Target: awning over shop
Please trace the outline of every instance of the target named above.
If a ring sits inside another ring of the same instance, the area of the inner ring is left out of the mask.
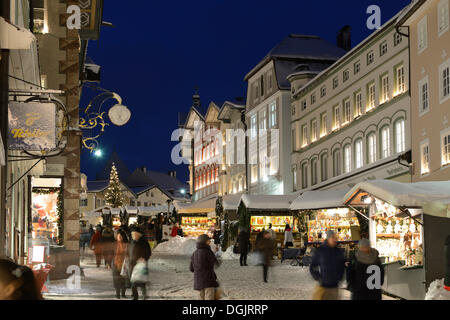
[[[223,209],[226,210],[237,210],[242,196],[241,194],[237,195],[227,195],[223,196]]]
[[[298,196],[298,194],[288,195],[253,195],[243,194],[241,200],[247,209],[262,210],[289,210],[292,203]]]
[[[197,201],[189,205],[180,207],[178,211],[178,213],[183,214],[206,214],[210,212],[215,211],[216,203],[216,199],[214,196],[214,198],[203,200]]]
[[[162,212],[166,213],[168,209],[167,206],[165,206],[161,205],[161,206],[140,207],[138,207],[138,215],[143,216],[149,217],[151,216],[155,216]],[[169,209],[171,213],[172,212],[174,208],[173,205],[170,205]]]
[[[341,190],[312,191],[306,192],[294,200],[290,208],[291,210],[328,209],[336,208],[345,207],[343,200],[344,196],[348,193],[349,189],[343,189]]]
[[[36,39],[32,32],[22,27],[17,26],[5,20],[4,18],[0,17],[0,48],[3,49],[26,50],[30,49],[31,42]]]
[[[347,204],[358,205],[365,205],[366,203],[361,198],[367,195],[371,195],[392,205],[398,207],[406,207],[413,208],[422,207],[425,203],[430,202],[449,199],[450,191],[450,181],[421,182],[413,183],[404,183],[388,180],[373,180],[359,183],[350,190],[344,197],[343,202]]]

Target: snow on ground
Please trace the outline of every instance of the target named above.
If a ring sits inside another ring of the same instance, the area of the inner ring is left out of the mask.
[[[186,255],[190,256],[196,249],[196,238],[186,238],[177,236],[172,238],[168,241],[161,243],[153,250],[153,253],[163,253],[169,255]]]
[[[269,272],[269,283],[263,283],[262,278],[262,267],[254,265],[256,261],[256,255],[249,254],[249,267],[239,267],[239,255],[234,255],[231,248],[222,254],[222,264],[216,271],[220,283],[226,295],[225,299],[234,300],[310,300],[316,284],[309,273],[308,268],[290,265],[290,260],[281,264],[279,260],[274,260],[273,265]],[[179,243],[175,249],[161,243],[162,248],[155,248],[149,262],[150,278],[150,284],[148,288],[148,300],[196,300],[199,293],[193,290],[193,274],[189,271],[190,257],[195,241],[187,240],[172,239],[171,244]],[[90,250],[82,261],[81,265],[84,272],[79,289],[69,289],[66,280],[52,281],[48,286],[49,291],[44,298],[60,300],[70,299],[81,300],[110,300],[115,299],[115,292],[112,281],[112,273],[103,266],[96,268],[94,256]],[[351,297],[347,290],[341,290],[341,298],[347,300]],[[126,295],[131,296],[129,288]]]
[[[444,289],[444,279],[440,279],[435,281],[431,283],[428,291],[426,295],[425,300],[450,300],[450,292]]]

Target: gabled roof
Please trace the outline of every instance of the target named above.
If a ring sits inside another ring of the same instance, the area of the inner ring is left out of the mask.
[[[346,51],[324,40],[317,36],[305,35],[299,35],[291,34],[279,43],[246,75],[244,80],[246,81],[271,60],[292,60],[321,61],[328,62],[337,60],[346,53]],[[279,81],[283,80],[277,77]]]
[[[218,117],[219,120],[224,120],[229,111],[234,110],[245,110],[245,104],[241,104],[241,102],[237,103],[228,101],[225,101],[222,106],[219,112]]]
[[[99,180],[108,180],[109,182],[112,165],[114,163],[118,173],[119,177],[119,179],[125,181],[131,173],[127,166],[125,164],[120,157],[116,152],[112,152],[112,153],[105,166],[101,171],[97,173],[96,179]]]
[[[93,193],[97,192],[101,192],[108,188],[110,180],[98,180],[96,181],[87,181],[87,191]]]

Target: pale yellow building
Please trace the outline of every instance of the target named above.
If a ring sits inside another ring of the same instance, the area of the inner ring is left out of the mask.
[[[411,129],[413,170],[413,181],[450,180],[450,53],[449,8],[449,0],[420,0],[415,3],[401,18],[397,25],[400,32],[409,36],[410,43],[411,75]]]

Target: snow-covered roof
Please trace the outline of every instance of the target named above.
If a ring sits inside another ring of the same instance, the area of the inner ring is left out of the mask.
[[[87,191],[93,193],[104,191],[107,187],[108,188],[110,181],[108,180],[100,180],[98,181],[87,181]]]
[[[288,60],[296,59],[311,60],[335,61],[345,54],[346,51],[326,41],[317,36],[291,34],[275,46],[245,77],[245,81],[246,81],[271,60],[277,61],[281,59]],[[294,71],[290,70],[286,74],[284,78],[279,78],[277,75],[277,81],[285,81],[285,77]]]
[[[162,212],[166,212],[168,211],[168,207],[166,206],[160,205],[162,206],[139,207],[138,208],[138,215],[143,216],[154,216]],[[173,205],[169,205],[171,206],[169,208],[170,212],[173,211]]]
[[[404,183],[388,180],[373,180],[362,182],[353,187],[344,197],[343,202],[347,203],[351,202],[354,204],[358,202],[362,204],[361,199],[357,197],[354,199],[359,193],[367,193],[391,204],[398,207],[421,207],[428,202],[449,199],[450,195],[450,181],[416,182],[418,183]]]
[[[216,199],[215,197],[213,198],[197,201],[191,204],[187,205],[181,205],[181,207],[178,203],[179,208],[178,213],[187,214],[203,213],[201,214],[208,213],[214,211],[215,211],[216,205]]]
[[[292,210],[297,210],[320,209],[329,209],[334,208],[345,207],[343,200],[349,189],[343,189],[341,190],[329,190],[309,191],[304,193],[296,199],[293,202],[290,208]]]
[[[223,196],[223,209],[226,210],[237,210],[242,196],[243,195],[240,194],[236,195],[227,195]]]
[[[298,196],[297,194],[289,195],[253,195],[243,194],[241,200],[247,209],[268,210],[289,210],[292,203]]]

